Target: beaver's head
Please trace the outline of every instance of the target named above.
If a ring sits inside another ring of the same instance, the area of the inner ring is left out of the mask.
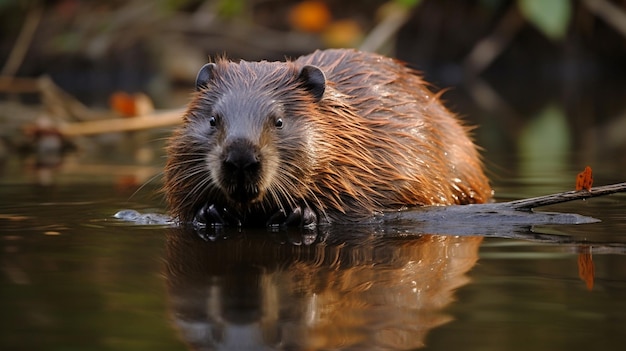
[[[201,68],[196,79],[197,93],[184,118],[184,125],[173,139],[168,150],[169,156],[166,174],[166,189],[173,212],[183,219],[205,204],[216,204],[242,212],[257,209],[272,210],[293,204],[306,194],[306,180],[315,161],[314,129],[308,116],[312,113],[324,94],[326,82],[322,70],[313,66],[296,67],[293,63],[245,62],[235,63],[221,60],[216,63],[208,63]]]

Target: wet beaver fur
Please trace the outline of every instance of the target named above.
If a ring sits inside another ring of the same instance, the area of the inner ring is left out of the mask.
[[[468,135],[468,131],[428,88],[417,73],[395,60],[375,54],[343,49],[319,51],[288,62],[232,62],[221,58],[202,67],[195,82],[197,90],[184,116],[184,123],[169,140],[164,188],[171,213],[181,221],[212,225],[309,225],[360,221],[370,219],[385,210],[395,210],[413,206],[483,203],[493,195],[475,146]]]

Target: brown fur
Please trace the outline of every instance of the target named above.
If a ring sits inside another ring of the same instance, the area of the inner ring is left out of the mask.
[[[184,124],[171,138],[168,148],[168,160],[165,172],[165,189],[171,213],[183,221],[190,221],[199,207],[207,203],[215,203],[243,215],[247,214],[265,219],[278,209],[290,210],[303,203],[313,209],[320,221],[343,222],[368,218],[381,211],[398,209],[409,206],[482,203],[489,199],[492,193],[475,146],[468,136],[468,131],[451,112],[443,106],[437,94],[433,94],[415,72],[394,60],[377,55],[349,50],[325,50],[287,62],[234,62],[218,59],[214,82],[194,96],[184,117]],[[238,203],[223,193],[227,179],[221,179],[219,153],[224,135],[219,133],[207,137],[207,118],[218,106],[224,106],[230,112],[226,122],[232,128],[239,128],[252,137],[260,150],[262,170],[258,180],[259,197],[248,203]],[[326,89],[321,100],[317,102],[297,80],[299,69],[305,65],[315,65],[325,73]],[[273,131],[266,119],[277,114],[285,120],[285,130]]]

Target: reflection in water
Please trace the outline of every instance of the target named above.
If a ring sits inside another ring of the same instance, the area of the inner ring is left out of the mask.
[[[234,232],[215,240],[204,240],[192,231],[174,227],[168,234],[166,252],[166,275],[174,324],[191,348],[200,350],[213,349],[235,350],[284,349],[409,349],[423,346],[428,331],[450,320],[441,310],[453,300],[453,290],[469,282],[465,274],[477,261],[481,237],[428,236],[384,238],[366,228],[342,228],[340,232],[324,233],[325,240],[316,239],[309,245],[301,244],[311,240],[312,233],[302,234],[302,240],[294,239],[292,234],[248,231],[241,233]],[[350,233],[350,239],[332,240],[346,233]]]

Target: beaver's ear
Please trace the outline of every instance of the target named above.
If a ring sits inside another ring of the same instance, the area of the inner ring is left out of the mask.
[[[305,88],[312,94],[316,101],[318,101],[322,99],[325,89],[326,83],[326,79],[324,73],[318,67],[310,65],[306,65],[300,70],[298,79],[303,83]]]
[[[196,80],[196,90],[198,91],[207,87],[207,85],[208,81],[212,79],[214,75],[214,69],[216,68],[216,64],[214,63],[206,63],[200,70],[197,75]]]

